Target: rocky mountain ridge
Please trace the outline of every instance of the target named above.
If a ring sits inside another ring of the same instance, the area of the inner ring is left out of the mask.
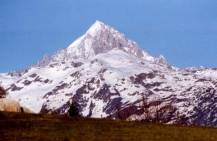
[[[68,47],[59,51],[51,57],[46,57],[36,65],[18,73],[8,73],[0,74],[0,82],[7,90],[9,94],[7,97],[17,100],[24,106],[35,112],[65,114],[69,108],[71,99],[79,104],[79,109],[82,115],[86,117],[101,118],[107,117],[115,119],[138,120],[155,120],[165,123],[178,123],[199,125],[206,126],[217,126],[217,70],[204,68],[198,69],[179,69],[169,65],[164,57],[153,57],[143,50],[133,41],[127,39],[124,34],[120,33],[113,28],[97,20],[84,35],[79,38]]]

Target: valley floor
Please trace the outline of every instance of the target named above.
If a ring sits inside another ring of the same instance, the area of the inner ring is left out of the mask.
[[[104,119],[94,119],[74,118],[70,119],[67,117],[60,116],[42,115],[25,114],[17,113],[10,113],[0,112],[0,140],[5,141],[217,141],[217,129],[213,128],[184,127],[178,126],[174,126],[154,124],[150,124],[138,122],[115,121]]]

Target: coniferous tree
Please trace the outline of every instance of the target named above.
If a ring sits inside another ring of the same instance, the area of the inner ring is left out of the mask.
[[[76,117],[80,116],[79,109],[78,108],[78,104],[76,102],[72,102],[72,104],[71,104],[69,109],[68,112],[69,116],[72,117]]]
[[[3,87],[0,86],[0,98],[5,98],[6,94],[6,92]]]

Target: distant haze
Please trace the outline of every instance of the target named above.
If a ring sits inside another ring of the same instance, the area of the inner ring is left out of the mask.
[[[165,56],[170,64],[180,67],[200,66],[217,67],[216,55],[217,53],[217,0],[126,0],[111,0],[107,1],[101,0],[26,0],[0,0],[0,47],[1,51],[0,60],[0,72],[5,72],[24,68],[38,61],[45,54],[52,54],[61,48],[65,48],[78,37],[84,33],[96,20],[100,20],[112,26],[122,32],[128,37],[136,42],[152,55],[157,56],[161,54]]]

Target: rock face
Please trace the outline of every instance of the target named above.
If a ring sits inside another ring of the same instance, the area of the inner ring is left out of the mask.
[[[140,48],[135,42],[127,39],[124,35],[113,28],[101,22],[97,21],[87,32],[68,47],[59,51],[52,56],[43,58],[38,64],[20,72],[8,73],[0,74],[0,83],[6,88],[9,94],[7,97],[18,101],[22,106],[26,107],[35,112],[65,114],[68,110],[70,105],[70,101],[76,101],[82,116],[98,118],[107,117],[115,119],[138,120],[157,121],[170,124],[175,123],[201,125],[207,126],[208,125],[217,126],[217,69],[195,68],[179,69],[168,64],[165,58],[161,56],[157,58],[151,56]]]
[[[124,34],[121,33],[116,30],[108,25],[106,25],[100,21],[96,21],[84,35],[79,38],[74,42],[66,49],[61,50],[60,52],[54,55],[53,60],[58,60],[56,61],[63,60],[68,60],[79,58],[89,59],[101,53],[105,53],[113,49],[119,49],[132,55],[149,60],[153,60],[154,58],[138,47],[137,43],[133,41],[127,39]]]
[[[5,99],[0,99],[0,111],[15,112],[20,112],[21,111],[20,108],[21,110],[19,103],[13,100]]]
[[[28,113],[32,113],[28,108],[22,107],[20,105],[17,101],[9,99],[3,98],[1,98],[0,101],[0,111],[13,112],[21,112]]]

